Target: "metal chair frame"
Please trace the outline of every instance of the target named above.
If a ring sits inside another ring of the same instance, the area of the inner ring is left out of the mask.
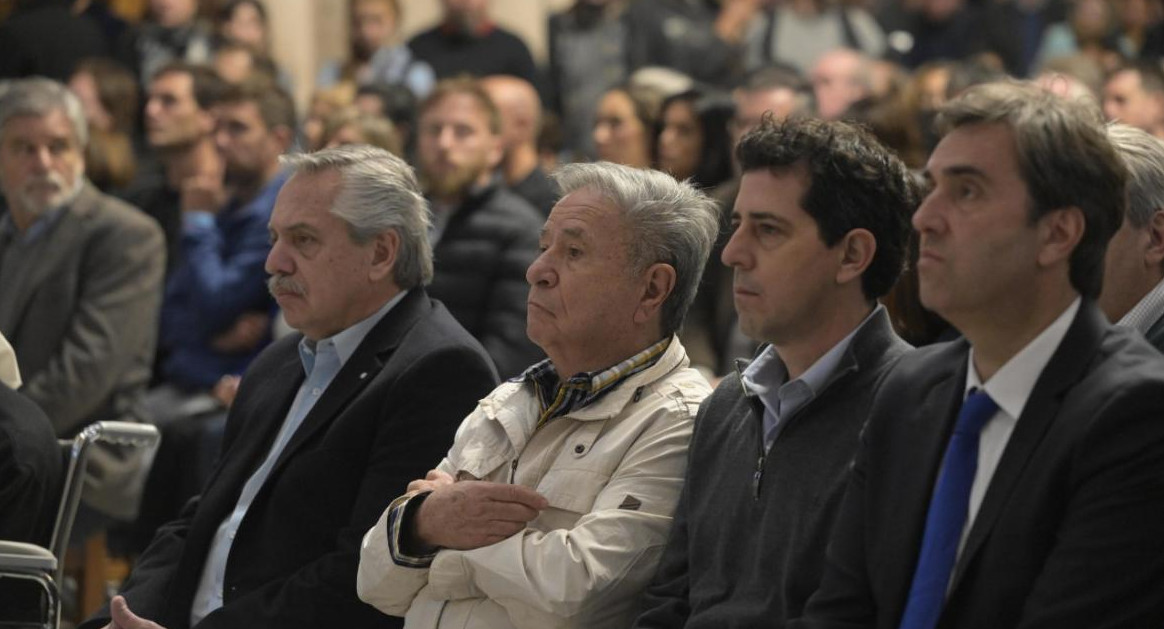
[[[36,582],[46,594],[49,610],[40,625],[46,629],[56,629],[60,626],[61,606],[60,586],[63,577],[64,559],[84,486],[84,472],[93,443],[103,443],[135,448],[155,448],[159,440],[159,432],[154,425],[129,422],[103,421],[90,424],[71,440],[61,440],[62,447],[68,447],[68,461],[63,490],[55,521],[49,548],[22,542],[0,541],[0,578],[12,578]]]

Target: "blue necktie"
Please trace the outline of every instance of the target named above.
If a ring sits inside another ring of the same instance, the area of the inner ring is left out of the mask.
[[[932,629],[936,627],[941,613],[968,510],[970,493],[976,472],[980,431],[999,408],[986,392],[974,391],[963,403],[953,433],[946,450],[943,464],[928,511],[920,554],[900,629]]]

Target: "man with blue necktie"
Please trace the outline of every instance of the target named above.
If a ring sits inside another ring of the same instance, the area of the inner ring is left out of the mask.
[[[1101,289],[1105,249],[1123,216],[1125,171],[1094,110],[1023,84],[999,83],[973,88],[943,109],[938,124],[944,135],[924,173],[932,189],[912,220],[920,236],[920,300],[962,332],[964,339],[923,349],[901,360],[877,395],[830,548],[825,577],[795,627],[867,627],[911,629],[1164,627],[1164,431],[1164,363],[1140,337],[1109,325],[1094,301]]]

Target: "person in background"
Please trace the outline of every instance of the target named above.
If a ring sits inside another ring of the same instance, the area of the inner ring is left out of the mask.
[[[727,126],[735,113],[735,105],[727,94],[701,88],[694,88],[666,99],[661,107],[659,128],[655,152],[658,168],[681,180],[690,179],[700,189],[711,190],[729,180],[733,175],[732,144]]]
[[[0,188],[8,208],[0,222],[0,324],[0,328],[21,361],[23,384],[19,391],[46,412],[59,438],[70,438],[92,421],[123,419],[134,416],[151,375],[165,262],[165,245],[161,228],[140,210],[96,190],[85,178],[84,151],[89,133],[80,101],[63,85],[45,78],[15,80],[0,92]]]
[[[1136,329],[1159,351],[1164,352],[1164,142],[1139,129],[1123,124],[1112,124],[1107,127],[1108,138],[1116,148],[1129,172],[1127,208],[1120,228],[1109,243],[1105,260],[1103,289],[1097,302],[1109,320],[1121,326]]]
[[[171,61],[181,60],[193,64],[203,64],[211,62],[213,50],[213,33],[210,27],[198,18],[199,0],[148,0],[148,12],[146,20],[126,30],[114,47],[114,57],[135,73],[144,89],[157,71]]]
[[[503,378],[517,376],[527,366],[541,357],[541,352],[526,335],[526,269],[538,255],[537,239],[545,219],[535,208],[500,184],[496,171],[502,157],[501,121],[499,112],[483,88],[473,79],[467,77],[442,81],[420,108],[418,127],[418,158],[420,178],[435,217],[433,229],[435,273],[430,293],[445,304],[456,319],[487,348]]]
[[[438,79],[452,78],[464,74],[476,77],[495,75],[510,75],[520,78],[541,89],[539,75],[528,47],[519,37],[495,24],[489,17],[489,0],[440,0],[444,12],[439,25],[415,35],[407,44],[417,58],[431,66]]]
[[[481,79],[481,84],[498,109],[501,119],[504,155],[499,168],[506,186],[541,212],[547,217],[559,197],[547,173],[541,169],[538,157],[537,140],[541,125],[542,112],[541,101],[534,86],[520,78],[505,76],[489,76]]]
[[[637,168],[648,168],[654,164],[654,134],[663,98],[662,92],[646,87],[625,85],[608,90],[600,100],[592,133],[598,159]]]
[[[406,45],[397,41],[399,24],[401,19],[401,3],[397,0],[352,0],[349,4],[350,32],[350,50],[347,62],[333,61],[322,65],[315,84],[319,88],[330,87],[342,81],[353,83],[358,86],[374,84],[404,85],[418,98],[423,98],[431,92],[436,80],[433,69],[427,62],[421,59]]]
[[[139,96],[138,85],[130,71],[111,59],[96,57],[81,60],[68,80],[68,86],[82,103],[89,126],[90,142],[86,149],[87,175],[97,188],[108,193],[125,190],[134,182],[137,166],[135,134],[138,128]]]

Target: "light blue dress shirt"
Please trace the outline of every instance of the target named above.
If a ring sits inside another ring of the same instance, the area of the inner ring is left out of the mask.
[[[788,382],[788,370],[773,346],[769,345],[760,354],[741,374],[744,386],[759,397],[765,410],[763,418],[764,436],[764,450],[767,451],[778,436],[784,425],[783,419],[789,417],[815,397],[823,388],[840,363],[857,332],[865,326],[884,305],[878,305],[857,327],[822,356],[797,379]]]
[[[272,468],[289,441],[339,371],[360,345],[368,333],[408,292],[404,291],[394,297],[372,315],[333,336],[314,343],[305,338],[299,343],[299,351],[306,375],[266,459],[244,485],[235,508],[217,529],[207,557],[191,609],[190,624],[194,626],[210,613],[222,606],[226,565],[236,533],[255,497],[263,486]]]

